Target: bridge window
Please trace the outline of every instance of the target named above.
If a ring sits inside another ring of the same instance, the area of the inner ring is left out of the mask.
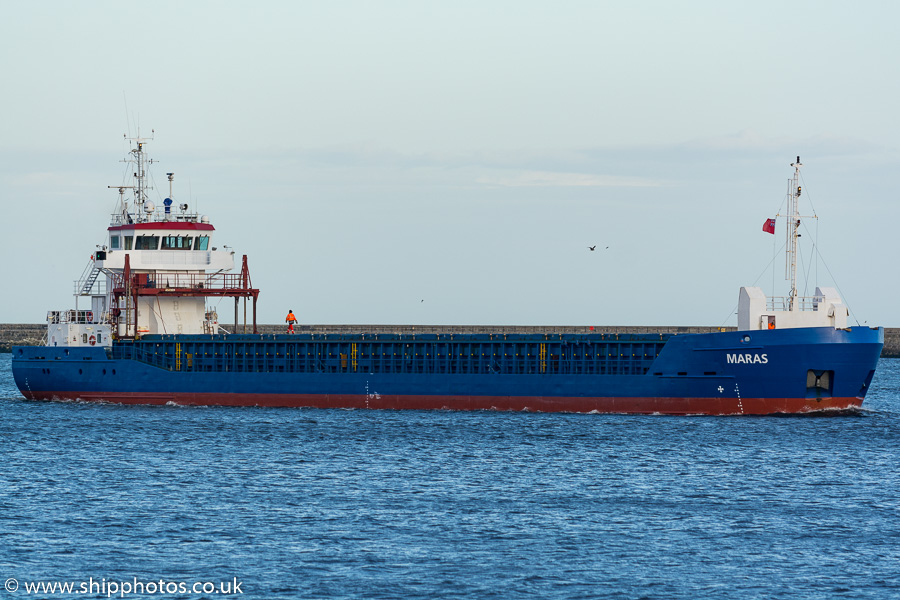
[[[208,250],[208,243],[209,239],[208,236],[198,236],[196,242],[195,246],[195,250],[199,250],[204,251]]]
[[[124,236],[124,249],[127,250],[131,250],[132,248],[133,237],[131,236]]]
[[[115,250],[120,248],[120,236],[116,235],[110,237],[110,248],[111,250]]]
[[[192,237],[188,236],[164,236],[162,239],[162,249],[167,249],[190,250],[192,245]]]
[[[142,235],[137,237],[135,241],[135,250],[157,250],[159,247],[159,236],[146,236]]]

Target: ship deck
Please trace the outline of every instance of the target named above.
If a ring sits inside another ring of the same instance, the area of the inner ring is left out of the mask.
[[[119,340],[109,351],[110,358],[135,360],[170,371],[197,372],[376,373],[409,374],[579,374],[644,375],[672,334],[663,333],[633,334],[516,332],[462,333],[458,331],[437,333],[422,331],[400,333],[366,330],[364,334],[346,331],[323,333],[208,335],[145,335],[139,341]]]

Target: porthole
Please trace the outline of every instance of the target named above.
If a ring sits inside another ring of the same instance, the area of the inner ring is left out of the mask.
[[[751,341],[751,337],[749,335],[745,335],[741,338],[741,342],[747,344],[745,343],[749,343]]]

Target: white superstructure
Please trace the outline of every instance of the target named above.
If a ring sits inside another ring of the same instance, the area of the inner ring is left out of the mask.
[[[245,257],[241,275],[227,273],[235,268],[234,251],[214,245],[213,237],[215,230],[207,217],[191,211],[186,203],[175,203],[172,199],[173,173],[168,173],[169,195],[158,208],[148,197],[148,161],[144,149],[147,139],[135,138],[127,162],[134,167],[132,185],[109,186],[119,191],[119,200],[111,219],[105,243],[98,246],[82,276],[75,284],[76,306],[79,298],[90,297],[90,310],[51,311],[48,315],[48,346],[110,345],[113,337],[132,338],[147,334],[186,334],[219,333],[218,316],[206,303],[209,296],[234,296],[236,320],[238,296],[254,297],[254,312],[257,291],[250,289]],[[125,190],[132,190],[131,200]]]

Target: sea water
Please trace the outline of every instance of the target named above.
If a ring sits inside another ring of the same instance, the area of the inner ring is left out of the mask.
[[[679,417],[478,412],[149,407],[25,401],[15,388],[7,353],[0,356],[0,544],[0,598],[110,597],[197,598],[498,598],[580,599],[585,598],[900,598],[900,360],[882,360],[862,412],[846,417]]]

